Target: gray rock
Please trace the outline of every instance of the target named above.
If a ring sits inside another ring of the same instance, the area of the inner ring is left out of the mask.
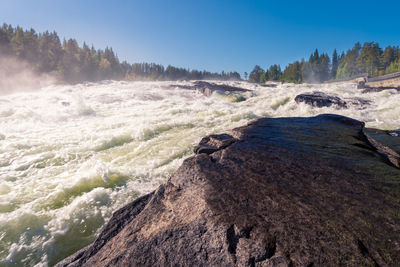
[[[303,102],[312,106],[317,107],[327,107],[334,106],[337,108],[347,108],[351,105],[352,106],[358,106],[359,109],[364,109],[366,105],[371,104],[371,101],[361,98],[350,98],[342,99],[336,96],[325,94],[327,93],[315,91],[317,92],[307,93],[301,94],[296,96],[295,99],[296,103],[300,103]]]
[[[363,93],[380,92],[386,90],[393,90],[400,91],[400,87],[383,86],[374,86],[376,87],[370,86],[365,86],[361,88],[358,89],[363,89],[362,93]]]
[[[191,85],[178,85],[180,84],[170,85],[173,87],[177,87],[183,89],[196,90],[206,96],[211,96],[213,92],[217,92],[222,94],[229,93],[237,93],[250,92],[250,90],[238,87],[226,85],[227,84],[220,84],[212,83],[204,81],[196,81]]]

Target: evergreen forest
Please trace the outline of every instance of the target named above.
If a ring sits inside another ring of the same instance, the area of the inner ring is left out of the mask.
[[[120,61],[112,48],[107,47],[103,50],[97,49],[93,46],[88,46],[85,42],[81,47],[75,39],[61,40],[56,32],[49,32],[37,33],[34,29],[26,30],[18,26],[16,27],[4,23],[0,29],[0,57],[15,57],[23,62],[27,62],[36,73],[49,73],[54,75],[64,82],[71,83],[77,83],[87,81],[112,80],[198,80],[207,79],[230,80],[241,80],[240,74],[236,72],[228,72],[214,73],[206,71],[191,70],[167,65],[166,69],[163,65],[152,63],[137,63],[131,64],[125,61]]]
[[[267,81],[280,81],[298,83],[308,82],[313,83],[323,82],[333,80],[343,80],[360,75],[364,75],[370,77],[374,77],[393,73],[400,72],[400,50],[398,46],[388,46],[383,50],[377,42],[365,42],[363,45],[356,43],[353,48],[339,55],[336,49],[333,52],[331,57],[325,53],[320,54],[317,48],[311,55],[308,60],[295,61],[287,66],[282,71],[279,65],[273,65],[265,70],[256,65],[249,75],[249,82],[263,83]]]

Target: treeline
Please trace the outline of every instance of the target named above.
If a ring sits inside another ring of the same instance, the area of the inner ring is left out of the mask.
[[[51,73],[57,76],[65,82],[75,83],[85,81],[95,81],[108,79],[119,80],[125,79],[134,80],[194,80],[209,79],[232,80],[241,80],[240,73],[234,72],[213,73],[205,71],[192,70],[170,66],[165,67],[159,64],[149,63],[140,63],[130,64],[125,61],[120,62],[117,56],[112,49],[107,47],[103,50],[97,49],[84,43],[80,47],[75,39],[64,40],[61,42],[59,37],[56,32],[51,32],[37,33],[34,29],[25,30],[18,26],[15,28],[10,25],[4,24],[0,29],[0,56],[15,56],[19,59],[29,63],[36,72],[41,73]]]
[[[260,66],[255,66],[249,76],[249,82],[263,83],[267,81],[280,81],[298,83],[307,82],[311,83],[328,81],[329,80],[337,80],[349,78],[361,74],[365,74],[369,77],[374,77],[397,72],[400,72],[400,50],[398,46],[388,46],[383,50],[378,43],[372,42],[365,42],[362,47],[360,43],[356,43],[353,48],[338,55],[336,48],[334,51],[331,58],[326,53],[320,54],[317,49],[310,56],[308,60],[296,61],[290,64],[282,71],[279,65],[272,65],[267,70],[263,70]]]

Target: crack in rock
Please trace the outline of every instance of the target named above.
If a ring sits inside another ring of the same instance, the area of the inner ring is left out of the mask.
[[[364,131],[362,131],[362,133],[365,137],[368,144],[372,146],[376,151],[379,154],[383,157],[385,161],[397,168],[400,168],[400,156],[397,152],[390,148],[382,144],[370,136]]]

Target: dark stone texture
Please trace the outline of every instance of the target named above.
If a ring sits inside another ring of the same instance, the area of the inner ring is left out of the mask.
[[[172,85],[172,87],[177,87],[183,89],[196,90],[205,95],[206,96],[211,96],[213,92],[217,91],[215,92],[225,93],[227,92],[232,93],[249,92],[250,90],[238,87],[231,86],[224,84],[220,84],[212,83],[204,81],[196,81],[191,85]]]
[[[361,109],[365,108],[365,106],[372,103],[368,100],[360,98],[349,98],[344,100],[336,96],[329,95],[323,92],[313,92],[311,93],[306,93],[298,95],[295,98],[296,103],[300,103],[303,102],[312,106],[317,107],[329,107],[333,105],[339,108],[348,108],[350,105],[357,106]]]
[[[376,87],[368,86],[362,86],[364,87],[360,87],[359,89],[363,89],[362,93],[378,92],[386,90],[393,90],[400,91],[400,87],[388,87],[380,86]]]
[[[304,103],[317,107],[328,107],[334,105],[336,105],[343,108],[346,107],[346,102],[341,99],[338,97],[329,95],[325,93],[321,92],[314,92],[312,93],[306,93],[298,95],[295,98],[296,103],[304,102]]]
[[[211,135],[204,138],[200,141],[199,145],[194,148],[194,153],[199,154],[203,153],[210,154],[227,147],[236,141],[236,139],[231,136],[227,134],[221,134],[219,135]]]
[[[186,160],[173,176],[155,191],[137,200],[115,213],[99,237],[94,243],[63,261],[58,266],[294,266],[400,266],[400,171],[394,163],[399,157],[400,138],[393,136],[388,132],[364,128],[364,123],[345,117],[328,114],[310,118],[291,118],[261,119],[232,131],[231,135],[214,135],[203,139],[195,150],[196,154]]]

